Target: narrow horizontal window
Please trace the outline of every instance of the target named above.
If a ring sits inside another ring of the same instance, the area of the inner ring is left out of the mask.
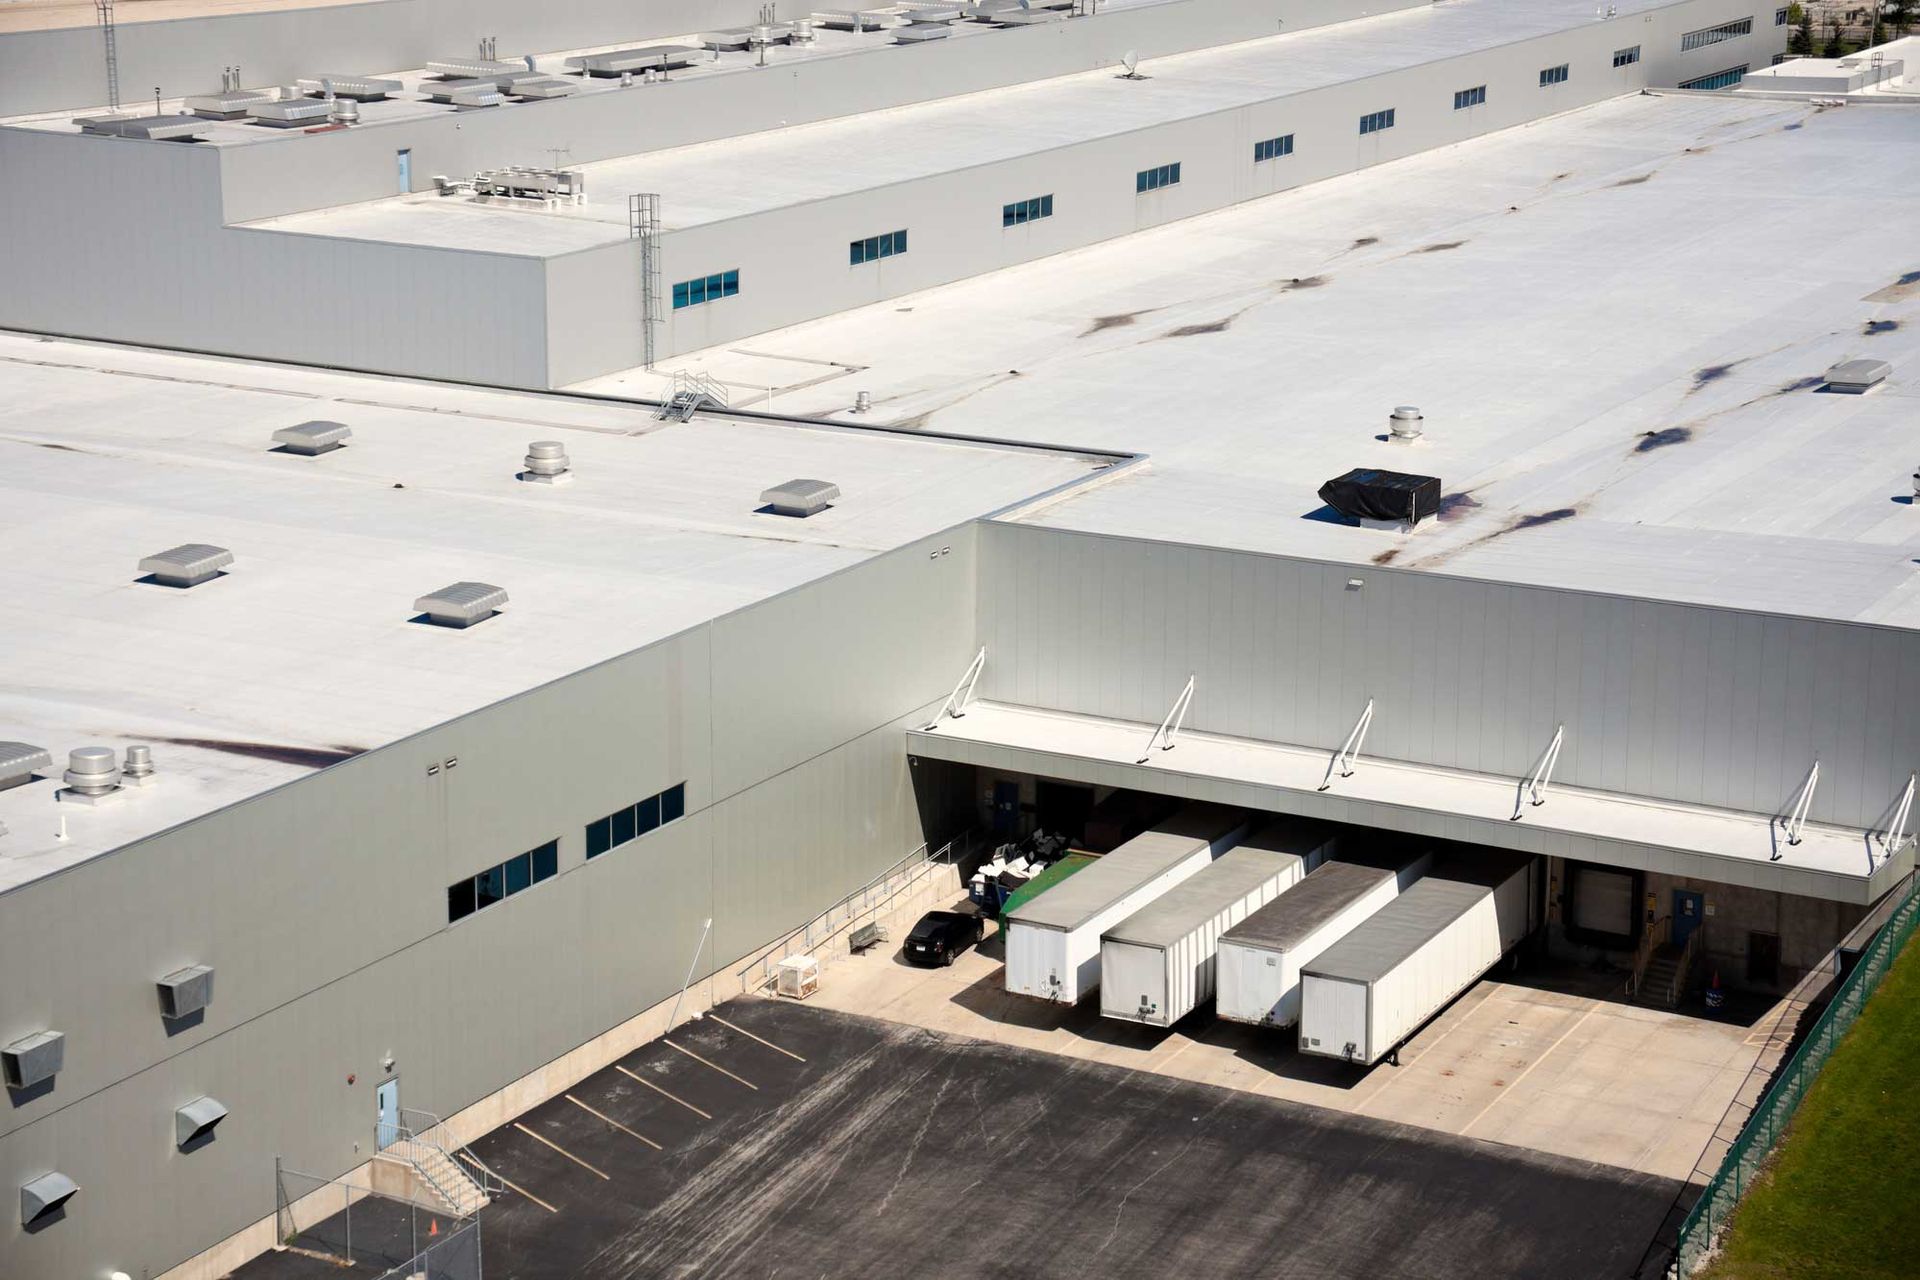
[[[1136,177],[1136,193],[1151,191],[1178,184],[1181,179],[1180,164],[1175,162],[1139,172]]]
[[[904,229],[851,242],[849,248],[850,264],[855,265],[905,253],[907,248],[907,234]]]
[[[453,923],[557,874],[557,839],[458,882],[448,888],[448,921]],[[593,827],[601,824],[591,824],[588,829],[591,849]]]
[[[1542,88],[1566,82],[1569,77],[1569,64],[1560,65],[1543,69],[1539,72],[1539,83]]]
[[[1752,17],[1748,17],[1683,34],[1680,51],[1684,52],[1742,37],[1751,33],[1753,25]]]
[[[1638,44],[1624,49],[1616,50],[1613,55],[1612,62],[1613,67],[1618,68],[1638,63],[1641,57],[1641,48]]]
[[[1395,124],[1395,109],[1390,109],[1369,113],[1361,117],[1359,131],[1362,136],[1392,128]]]
[[[1294,141],[1293,135],[1289,134],[1256,142],[1255,147],[1255,163],[1261,163],[1277,159],[1292,154]]]
[[[677,310],[733,296],[738,293],[739,273],[737,269],[674,284],[672,291],[672,306]]]
[[[1467,89],[1459,90],[1454,93],[1454,110],[1460,110],[1484,104],[1486,97],[1486,86],[1482,85]]]
[[[1682,81],[1677,85],[1681,89],[1701,90],[1708,91],[1725,89],[1741,83],[1750,69],[1744,64],[1737,67],[1725,69],[1708,75]]]
[[[1052,195],[1045,195],[1014,202],[1003,206],[1002,215],[1002,225],[1007,228],[1052,216]]]

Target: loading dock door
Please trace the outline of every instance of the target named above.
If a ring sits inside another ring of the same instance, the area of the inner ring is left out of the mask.
[[[1574,927],[1589,933],[1629,937],[1634,935],[1634,879],[1631,873],[1583,866],[1574,870],[1579,879],[1573,895]]]

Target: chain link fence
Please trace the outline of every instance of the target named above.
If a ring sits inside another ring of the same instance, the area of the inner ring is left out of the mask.
[[[1920,921],[1920,876],[1910,876],[1901,892],[1902,898],[1886,922],[1863,951],[1855,968],[1840,982],[1831,1001],[1742,1130],[1680,1227],[1676,1266],[1679,1277],[1688,1277],[1701,1266],[1743,1195],[1778,1142],[1815,1079],[1864,1008]]]
[[[361,1186],[278,1167],[276,1171],[276,1233],[281,1247],[348,1268],[364,1268],[372,1275],[402,1277],[424,1274],[432,1280],[480,1280],[478,1221],[462,1220],[444,1208],[392,1196]]]

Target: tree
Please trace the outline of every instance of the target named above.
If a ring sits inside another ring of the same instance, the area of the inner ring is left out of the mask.
[[[1814,53],[1814,31],[1812,17],[1806,10],[1802,9],[1791,37],[1788,51],[1798,56],[1811,57]]]
[[[1843,31],[1840,20],[1836,15],[1828,20],[1828,38],[1820,53],[1823,58],[1834,59],[1844,57],[1849,50],[1843,39]]]
[[[1896,35],[1905,36],[1910,32],[1915,22],[1916,6],[1915,0],[1888,0],[1885,11],[1886,23]]]

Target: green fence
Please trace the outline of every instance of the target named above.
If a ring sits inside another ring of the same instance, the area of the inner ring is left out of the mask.
[[[1851,1028],[1920,919],[1920,876],[1909,876],[1898,906],[1864,951],[1856,967],[1838,987],[1831,1002],[1739,1134],[1680,1229],[1677,1256],[1678,1275],[1685,1278],[1701,1265],[1715,1236],[1724,1228],[1740,1199],[1785,1130],[1807,1092],[1847,1031]]]

